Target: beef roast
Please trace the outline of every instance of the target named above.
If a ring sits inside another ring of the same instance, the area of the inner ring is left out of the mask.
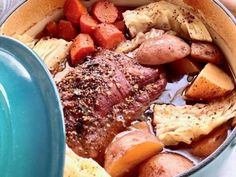
[[[83,64],[71,69],[69,73],[62,78],[57,84],[62,102],[64,111],[66,130],[67,144],[79,155],[85,157],[91,157],[101,163],[104,155],[105,149],[112,140],[116,134],[126,129],[126,127],[130,125],[132,121],[137,120],[151,102],[155,100],[160,95],[164,89],[166,84],[165,74],[159,69],[155,69],[139,65],[136,60],[130,58],[124,55],[105,50],[97,53],[92,59],[87,61]]]

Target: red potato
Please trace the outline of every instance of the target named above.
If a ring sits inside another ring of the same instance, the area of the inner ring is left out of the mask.
[[[94,37],[97,43],[102,47],[106,49],[114,49],[119,44],[125,40],[124,34],[113,25],[111,24],[105,24],[103,23],[98,25],[94,33]]]
[[[80,19],[80,29],[82,33],[91,34],[89,35],[93,34],[98,24],[98,22],[94,19],[93,18],[93,17],[88,14],[84,15],[82,15]]]
[[[59,29],[58,37],[66,40],[69,41],[73,40],[77,35],[78,33],[77,31],[73,26],[71,22],[63,20],[60,20],[58,25]]]
[[[188,150],[192,155],[197,156],[203,158],[205,158],[214,152],[225,140],[227,138],[229,126],[225,124],[225,125],[219,127],[214,130],[210,134],[203,137],[199,140],[191,144],[191,148]]]
[[[183,58],[189,55],[190,53],[190,48],[188,44],[186,43],[181,39],[175,36],[166,34],[155,38],[149,39],[142,43],[140,47],[138,48],[136,53],[136,57],[139,62],[139,63],[149,65],[157,65],[169,63]]]
[[[79,24],[81,15],[88,14],[87,9],[84,5],[80,0],[66,0],[64,6],[64,14],[69,21],[75,24]]]
[[[163,144],[153,135],[144,131],[136,130],[132,131],[123,132],[117,135],[113,141],[108,147],[105,154],[105,161],[104,166],[107,172],[113,177],[118,177],[123,175],[128,172],[134,167],[143,161],[151,157],[159,152],[163,149]]]
[[[58,37],[59,29],[59,27],[57,23],[52,21],[53,22],[50,22],[47,24],[45,29],[46,29],[47,36],[48,35],[51,37]]]
[[[98,1],[93,5],[92,9],[92,13],[96,19],[103,23],[114,23],[116,20],[118,16],[118,10],[115,5],[111,2],[107,0],[101,0],[103,1]]]
[[[222,52],[221,51],[216,45],[212,43],[202,42],[193,42],[191,45],[191,57],[195,60],[201,62],[209,62],[215,64],[220,64],[222,61],[224,57]]]
[[[91,37],[87,34],[83,34],[81,33],[76,37],[71,46],[70,53],[71,57],[71,61],[73,65],[77,65],[79,63],[83,63],[85,57],[88,55],[92,54],[95,50],[95,48],[94,43]]]
[[[161,153],[151,158],[142,164],[140,165],[139,172],[139,177],[173,177],[178,175],[188,170],[193,167],[193,162],[192,162],[188,159],[178,154],[172,153],[168,153],[164,152],[166,153]]]

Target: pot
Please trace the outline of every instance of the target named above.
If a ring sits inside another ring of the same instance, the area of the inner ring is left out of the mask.
[[[236,42],[236,20],[232,14],[217,0],[170,0],[172,3],[193,8],[206,24],[208,29],[212,36],[214,41],[223,51],[229,64],[235,81],[236,81]],[[9,16],[1,27],[0,31],[2,34],[14,37],[19,34],[26,34],[33,38],[40,32],[49,21],[59,19],[63,14],[62,8],[65,0],[28,0],[11,14],[5,14],[5,17]],[[212,154],[193,168],[180,176],[200,177],[199,176],[215,177],[217,168],[221,165],[230,153],[236,144],[236,127],[222,145]],[[135,0],[131,1],[121,0],[118,1],[112,0],[116,4],[133,6],[142,5],[152,1],[150,0]],[[86,6],[90,6],[95,0],[85,1]]]

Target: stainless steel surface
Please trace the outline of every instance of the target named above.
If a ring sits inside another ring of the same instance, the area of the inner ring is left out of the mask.
[[[214,165],[215,167],[216,165],[217,169],[212,167],[211,170],[209,168],[209,176],[220,177],[236,177],[236,138],[229,148],[229,153],[227,157],[228,158],[215,160],[216,161]],[[18,6],[24,2],[24,0],[0,0],[0,25],[3,23],[9,14],[10,13],[15,10]],[[203,176],[201,177],[205,177],[207,176]],[[231,0],[234,1],[236,0]]]

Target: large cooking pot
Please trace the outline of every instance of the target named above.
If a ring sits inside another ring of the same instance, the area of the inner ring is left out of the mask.
[[[234,79],[236,80],[236,20],[232,14],[217,0],[168,0],[173,3],[182,5],[183,6],[188,6],[194,9],[198,15],[202,18],[207,25],[207,27],[213,37],[214,42],[217,43],[224,52],[233,74]],[[28,0],[11,14],[3,14],[6,20],[0,29],[2,34],[14,37],[19,34],[27,34],[28,36],[35,37],[44,27],[49,21],[60,18],[63,14],[62,9],[65,0]],[[205,177],[217,177],[217,169],[224,161],[236,144],[236,127],[230,135],[217,151],[201,162],[196,166],[180,176]],[[121,5],[138,6],[152,1],[150,0],[117,0],[111,0],[116,4]],[[95,0],[88,0],[84,3],[89,6]]]

